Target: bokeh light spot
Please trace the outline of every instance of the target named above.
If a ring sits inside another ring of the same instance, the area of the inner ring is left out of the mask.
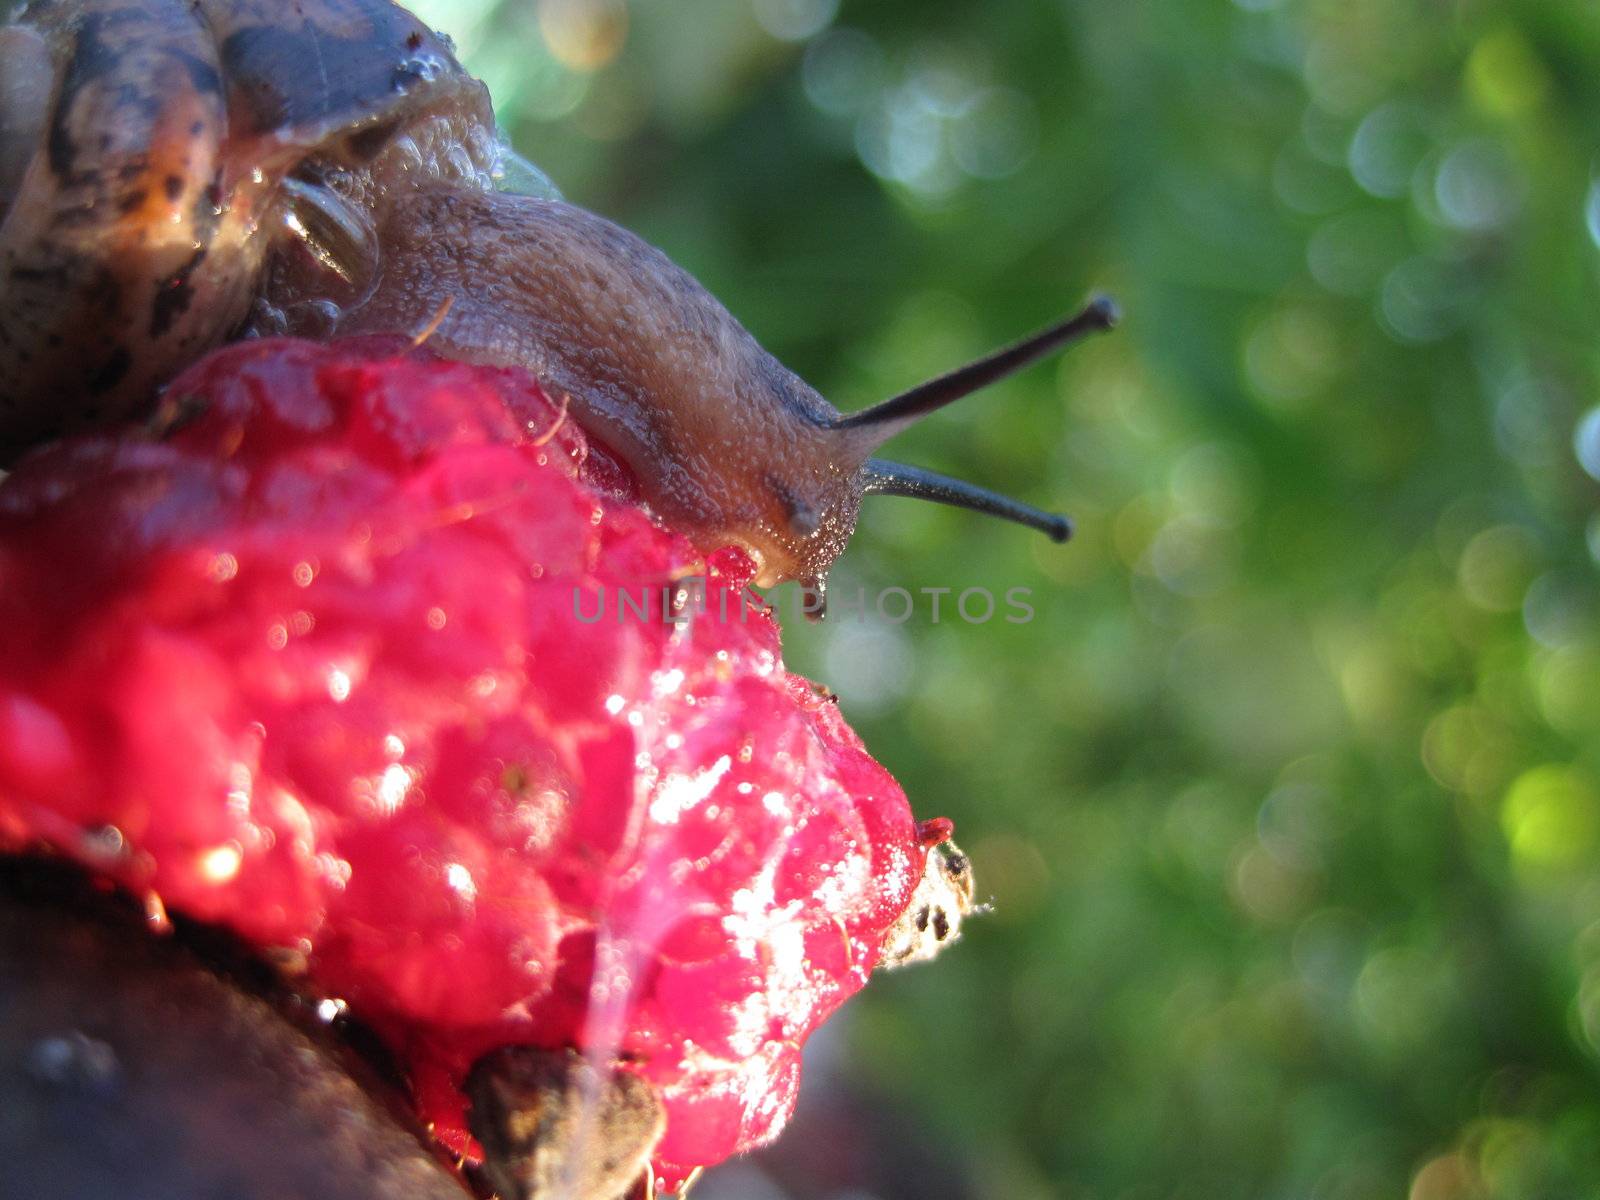
[[[976,94],[953,123],[950,132],[950,148],[957,165],[970,176],[981,179],[999,179],[1015,173],[1026,163],[1034,151],[1038,136],[1038,116],[1033,102],[1026,96],[1012,88],[988,88]]]
[[[1559,869],[1579,867],[1591,863],[1600,835],[1600,799],[1591,780],[1575,768],[1547,763],[1524,772],[1515,780],[1505,796],[1501,811],[1502,826],[1517,865],[1536,869]]]
[[[1425,1164],[1414,1177],[1406,1200],[1482,1200],[1484,1193],[1472,1163],[1460,1153],[1449,1153],[1434,1158]]]
[[[808,99],[820,110],[834,116],[851,116],[861,111],[877,94],[882,85],[885,64],[883,52],[876,40],[866,33],[855,29],[842,28],[830,30],[808,45],[802,66],[802,81]]]
[[[1394,1054],[1403,1054],[1426,1038],[1439,1019],[1437,973],[1431,960],[1419,950],[1403,947],[1391,947],[1372,953],[1361,970],[1355,988],[1356,1012],[1368,1041],[1374,1048]]]
[[[1254,391],[1272,410],[1293,411],[1301,409],[1329,383],[1337,370],[1337,347],[1334,329],[1317,312],[1302,306],[1280,305],[1262,319],[1248,335],[1244,349],[1244,368]]]
[[[1419,343],[1439,340],[1459,328],[1465,296],[1465,283],[1460,272],[1449,264],[1418,256],[1400,263],[1385,277],[1380,294],[1380,307],[1386,328],[1402,340]]]
[[[1314,280],[1326,290],[1337,295],[1360,296],[1373,290],[1407,249],[1407,239],[1397,220],[1388,212],[1360,210],[1330,219],[1317,228],[1307,243],[1306,254],[1308,268]]]
[[[1579,421],[1573,434],[1573,448],[1579,463],[1587,474],[1600,482],[1600,405],[1588,411]]]
[[[1520,464],[1537,469],[1550,469],[1556,466],[1556,459],[1567,451],[1563,431],[1571,408],[1570,397],[1553,380],[1517,369],[1496,388],[1493,427],[1497,445],[1505,455]]]
[[[830,683],[849,699],[851,714],[869,714],[889,708],[903,697],[911,683],[914,665],[906,632],[899,625],[873,619],[870,610],[865,620],[842,620],[828,638],[824,658]],[[941,612],[942,620],[954,614]]]
[[[1324,215],[1334,212],[1347,203],[1352,193],[1347,174],[1318,156],[1302,137],[1296,137],[1283,147],[1274,161],[1272,172],[1273,190],[1278,199],[1294,211],[1310,215]]]
[[[1466,74],[1469,93],[1481,108],[1495,116],[1514,117],[1527,113],[1542,103],[1549,86],[1545,69],[1527,42],[1517,30],[1506,28],[1482,38],[1474,48],[1468,60]]]
[[[1364,962],[1367,931],[1361,918],[1353,911],[1335,908],[1323,908],[1311,914],[1296,927],[1291,947],[1294,966],[1299,979],[1322,1001],[1336,1005],[1346,1003]]]
[[[623,0],[538,0],[538,23],[546,44],[557,61],[574,71],[591,72],[610,62],[620,51],[626,39],[628,24],[628,10]]]
[[[1201,444],[1188,451],[1173,467],[1169,480],[1169,488],[1175,508],[1189,519],[1214,528],[1233,528],[1248,518],[1254,509],[1258,472],[1255,465],[1238,445],[1232,442],[1215,441]]]
[[[1370,68],[1368,55],[1353,52],[1339,38],[1324,36],[1312,42],[1304,54],[1303,75],[1307,88],[1318,105],[1333,113],[1354,113],[1360,110],[1382,93],[1383,81],[1376,78]]]
[[[827,28],[837,14],[839,0],[753,0],[753,9],[757,22],[771,35],[781,40],[797,42],[806,40]]]
[[[1186,515],[1180,515],[1164,524],[1151,542],[1139,566],[1154,576],[1169,590],[1180,595],[1195,597],[1212,595],[1224,590],[1230,581],[1232,563],[1236,556],[1232,538],[1224,531],[1195,520]]]
[[[1462,230],[1477,233],[1492,231],[1508,222],[1521,203],[1524,180],[1499,144],[1485,139],[1474,139],[1456,146],[1441,161],[1434,180],[1433,195],[1441,216],[1449,225]]]
[[[975,862],[983,863],[985,891],[993,894],[995,917],[1006,922],[1022,924],[1034,919],[1050,893],[1051,873],[1049,864],[1037,843],[1015,834],[992,834],[969,848]]]
[[[1425,729],[1421,745],[1422,759],[1427,769],[1437,782],[1448,788],[1459,789],[1463,787],[1468,759],[1478,740],[1473,711],[1468,706],[1456,706],[1437,714]]]
[[[1600,646],[1589,644],[1561,649],[1548,655],[1538,666],[1535,685],[1540,710],[1553,727],[1573,737],[1589,738],[1600,725],[1600,687],[1595,686],[1600,679]]]
[[[1544,646],[1557,648],[1577,643],[1600,631],[1600,616],[1592,583],[1587,574],[1562,571],[1552,571],[1539,576],[1526,591],[1522,607],[1524,624],[1531,637]]]
[[[1488,1192],[1492,1197],[1528,1195],[1525,1183],[1539,1174],[1539,1164],[1546,1154],[1543,1141],[1535,1127],[1527,1121],[1502,1119],[1484,1122],[1479,1131],[1478,1164]]]
[[[872,173],[884,179],[912,186],[925,191],[937,190],[941,179],[938,169],[943,153],[943,133],[941,120],[904,87],[886,91],[877,105],[862,116],[856,128],[856,145],[859,157]]]
[[[1600,1053],[1600,964],[1594,964],[1586,970],[1580,983],[1575,1001],[1577,1021],[1583,1037],[1592,1053]]]
[[[1497,795],[1513,770],[1517,746],[1501,723],[1479,706],[1457,705],[1437,714],[1427,725],[1421,741],[1422,758],[1428,772],[1443,786],[1482,801]]]
[[[1237,904],[1253,918],[1265,924],[1278,925],[1289,923],[1297,919],[1314,896],[1316,880],[1305,866],[1279,857],[1256,842],[1242,851],[1235,861],[1230,877],[1230,890]]]
[[[1404,196],[1408,191],[1413,171],[1432,144],[1421,114],[1411,107],[1390,101],[1375,109],[1362,120],[1351,140],[1348,155],[1349,168],[1358,185],[1374,196],[1392,199]]]
[[[1503,524],[1482,531],[1467,544],[1458,563],[1457,574],[1459,586],[1468,600],[1479,608],[1494,612],[1511,612],[1521,607],[1524,593],[1533,576],[1538,550],[1529,534],[1519,526]]]

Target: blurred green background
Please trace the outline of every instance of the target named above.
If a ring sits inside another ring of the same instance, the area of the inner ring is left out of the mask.
[[[893,444],[892,455],[1072,512],[1080,533],[1068,548],[967,514],[897,499],[870,500],[834,592],[902,586],[919,599],[911,620],[786,621],[791,664],[833,686],[871,748],[902,780],[921,815],[950,814],[994,907],[938,965],[880,978],[845,1011],[847,1085],[898,1116],[912,1157],[942,1163],[944,1185],[855,1180],[853,1196],[1369,1198],[1600,1197],[1600,345],[1600,18],[1591,0],[1195,0],[434,0],[416,4],[490,84],[515,143],[576,201],[635,229],[693,272],[774,352],[843,408],[861,407],[1033,329],[1102,288],[1122,301],[1124,327],[933,419]],[[709,1177],[715,1196],[844,1196],[799,1178],[792,1163],[834,1149],[779,1144],[787,1159]],[[1033,621],[968,623],[918,589],[1032,589]]]

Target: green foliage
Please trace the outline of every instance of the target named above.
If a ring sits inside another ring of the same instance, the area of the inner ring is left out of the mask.
[[[978,1168],[992,1197],[1564,1197],[1600,1193],[1600,587],[1600,350],[1595,339],[1600,277],[1600,24],[1584,0],[1213,0],[1209,3],[904,0],[638,0],[625,10],[596,0],[438,1],[428,10],[495,86],[517,144],[575,199],[637,230],[697,274],[773,351],[846,409],[880,398],[1036,327],[1099,287],[1122,301],[1125,327],[908,432],[892,454],[1073,512],[1081,533],[1064,549],[962,512],[871,499],[835,588],[1031,588],[1032,622],[932,620],[926,596],[910,621],[787,622],[793,662],[826,681],[924,815],[950,814],[996,907],[939,966],[882,979],[858,1003],[855,1038],[872,1067]]]

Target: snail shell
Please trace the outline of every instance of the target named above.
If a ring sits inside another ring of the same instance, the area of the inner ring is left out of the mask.
[[[445,43],[408,12],[383,0],[32,0],[0,32],[0,387],[0,464],[39,440],[136,412],[182,366],[239,329],[264,293],[266,312],[294,302],[308,275],[324,276],[316,290],[323,302],[357,301],[375,272],[372,220],[384,197],[423,179],[487,188],[502,156],[486,89],[462,69]]]

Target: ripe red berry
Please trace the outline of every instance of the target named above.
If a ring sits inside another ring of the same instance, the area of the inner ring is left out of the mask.
[[[676,583],[699,566],[697,553],[615,492],[626,480],[525,374],[445,362],[389,343],[249,343],[217,353],[172,386],[162,436],[82,438],[38,452],[0,486],[0,846],[50,846],[123,884],[304,962],[306,987],[345,1000],[383,1033],[412,1072],[422,1110],[446,1140],[466,1149],[459,1087],[474,1059],[503,1043],[578,1048],[636,1071],[660,1091],[668,1117],[654,1162],[667,1181],[773,1137],[794,1104],[801,1043],[826,1015],[864,983],[946,828],[920,834],[898,785],[865,751],[832,703],[783,668],[773,620],[739,605],[750,563],[735,550],[713,555],[703,614],[674,613]]]

